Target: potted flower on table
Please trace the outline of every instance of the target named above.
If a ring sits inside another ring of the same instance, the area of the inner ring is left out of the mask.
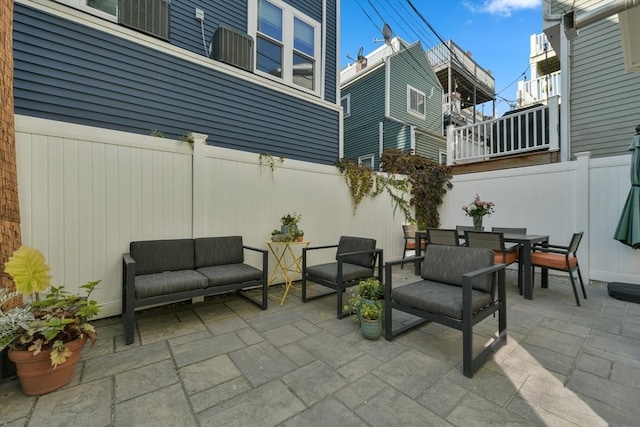
[[[95,328],[87,321],[99,313],[99,307],[97,302],[88,298],[100,281],[89,282],[81,287],[87,291],[86,298],[73,294],[60,287],[50,286],[49,268],[42,253],[33,248],[24,246],[15,251],[5,264],[5,272],[11,276],[15,284],[16,292],[10,292],[4,288],[0,288],[0,350],[9,347],[8,358],[16,363],[17,373],[25,395],[40,395],[56,390],[71,381],[84,344],[88,340],[94,344],[97,338]],[[27,300],[24,304],[14,307],[7,303],[21,295]]]
[[[463,206],[462,208],[468,216],[472,217],[473,221],[473,226],[475,231],[482,231],[483,227],[482,224],[484,215],[491,215],[494,211],[494,203],[481,200],[477,193],[475,199],[468,205]]]

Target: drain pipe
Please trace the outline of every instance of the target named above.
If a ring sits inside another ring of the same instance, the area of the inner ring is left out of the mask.
[[[618,13],[634,7],[640,6],[640,0],[617,0],[610,3],[580,15],[576,20],[576,29],[579,29]]]

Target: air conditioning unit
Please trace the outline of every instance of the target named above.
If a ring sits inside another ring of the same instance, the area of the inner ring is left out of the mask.
[[[169,40],[169,28],[170,0],[118,0],[118,15],[119,23],[127,27],[165,40]]]
[[[220,61],[244,70],[253,72],[253,38],[245,33],[237,31],[225,25],[220,25],[214,34],[211,45],[211,57],[216,60]]]

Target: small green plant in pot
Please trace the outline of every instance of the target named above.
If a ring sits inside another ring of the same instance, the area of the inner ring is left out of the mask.
[[[346,305],[345,305],[344,310],[353,314],[354,321],[361,322],[361,310],[363,306],[377,304],[383,307],[384,293],[384,285],[377,279],[372,277],[361,281],[355,289]]]
[[[57,389],[68,383],[72,378],[83,347],[87,340],[95,343],[97,337],[94,327],[87,321],[98,314],[99,308],[97,302],[90,299],[91,294],[100,281],[89,282],[81,286],[87,293],[86,297],[67,292],[63,287],[50,286],[49,268],[43,255],[36,249],[23,246],[13,253],[5,265],[5,270],[13,279],[17,292],[9,292],[4,288],[0,289],[0,350],[9,347],[8,358],[16,363],[17,371],[24,393],[28,395],[41,395]],[[21,293],[26,299],[24,304],[14,307],[7,303],[17,298]]]
[[[376,302],[372,304],[362,304],[360,307],[360,315],[361,319],[360,322],[361,332],[364,338],[372,340],[376,340],[379,339],[382,333],[382,328],[383,324],[382,317],[383,311],[381,302]]]
[[[287,213],[281,217],[281,233],[285,234],[289,234],[294,238],[298,229],[298,225],[301,220],[302,215],[298,214],[294,211],[293,213]]]

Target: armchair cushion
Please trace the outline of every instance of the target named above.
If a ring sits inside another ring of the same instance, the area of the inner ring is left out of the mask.
[[[436,313],[462,321],[463,297],[463,293],[459,287],[432,281],[424,280],[393,289],[393,297],[394,301],[407,306],[413,307],[425,312]],[[471,298],[472,312],[475,313],[492,303],[492,297],[489,293],[480,291],[473,289]]]
[[[341,236],[338,245],[336,260],[338,259],[338,255],[346,253],[368,251],[372,251],[368,253],[352,255],[343,258],[343,262],[373,269],[375,259],[375,255],[374,251],[376,247],[376,240],[367,238],[345,236]]]
[[[541,252],[533,252],[531,255],[531,265],[540,266],[563,271],[567,270],[567,264],[565,255]],[[573,256],[569,256],[569,266],[573,269],[575,269],[577,265],[577,259]]]
[[[426,249],[424,259],[422,271],[422,278],[425,280],[460,286],[462,285],[462,275],[491,265],[494,263],[494,252],[488,249],[480,248],[468,248],[456,246],[432,245],[428,245]],[[485,275],[473,279],[472,284],[473,289],[484,292],[493,293],[493,283],[491,275]]]
[[[198,238],[194,239],[195,255],[195,268],[197,269],[202,267],[223,265],[240,263],[244,262],[243,244],[241,236],[226,236],[224,237],[216,237]]]
[[[307,276],[312,279],[314,278],[318,278],[336,283],[338,279],[338,264],[334,262],[332,263],[328,263],[307,267],[306,272]],[[374,275],[374,269],[353,264],[347,263],[342,263],[342,282],[348,282],[362,278],[370,277]]]

